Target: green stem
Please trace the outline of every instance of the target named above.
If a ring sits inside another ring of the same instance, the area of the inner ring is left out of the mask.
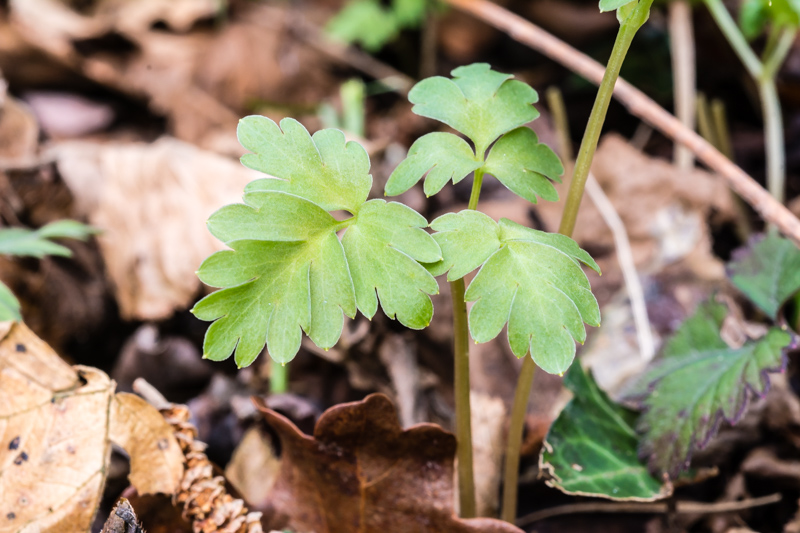
[[[627,52],[636,33],[648,18],[649,10],[653,0],[640,0],[636,7],[622,23],[619,31],[585,131],[576,162],[573,176],[559,229],[559,233],[570,236],[574,229],[580,204],[593,157],[597,146],[617,78]]]
[[[454,362],[455,374],[454,378],[455,396],[456,424],[460,516],[464,518],[471,518],[476,516],[476,506],[474,482],[471,419],[469,361],[469,336],[466,304],[464,300],[465,290],[465,283],[463,278],[450,283],[453,306],[454,348]]]
[[[762,106],[765,134],[766,167],[767,173],[767,187],[771,195],[780,203],[784,203],[785,177],[785,154],[783,134],[783,124],[780,103],[774,78],[761,79],[758,85],[759,93]]]
[[[460,516],[464,518],[476,517],[477,511],[475,496],[471,419],[469,361],[469,335],[467,311],[465,299],[465,283],[463,278],[450,283],[453,309],[454,353],[454,376],[457,449]],[[482,168],[475,171],[468,209],[476,210],[478,204],[484,172]],[[484,154],[480,152],[479,157],[483,160]]]
[[[501,515],[501,519],[513,524],[516,518],[518,491],[518,479],[522,440],[529,395],[531,390],[536,368],[536,364],[531,357],[525,357],[520,372],[512,408],[505,461],[503,500]]]
[[[647,20],[653,0],[639,0],[638,4],[628,15],[621,25],[583,137],[559,230],[564,235],[571,236],[573,232],[590,167],[596,148],[616,81],[622,64],[636,32]],[[526,410],[535,372],[535,364],[532,357],[526,356],[522,366],[513,403],[506,454],[505,476],[502,512],[501,518],[513,524],[516,514],[520,453]]]
[[[752,77],[756,79],[762,75],[763,66],[761,62],[749,45],[734,20],[721,0],[705,0],[708,8],[716,23]]]
[[[288,389],[288,369],[285,365],[270,359],[270,393],[274,394],[285,393]]]

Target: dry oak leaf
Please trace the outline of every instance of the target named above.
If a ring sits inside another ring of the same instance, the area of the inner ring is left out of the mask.
[[[114,394],[115,384],[106,374],[94,368],[68,365],[46,344],[21,323],[0,322],[0,533],[22,532],[33,533],[88,531],[101,496],[112,442],[122,446],[131,456],[131,480],[142,493],[163,492],[173,494],[183,474],[183,458],[171,427],[155,409],[130,394]]]
[[[79,141],[59,143],[52,148],[58,169],[75,198],[78,209],[93,226],[101,230],[98,241],[123,319],[156,320],[170,317],[175,310],[189,308],[201,286],[194,273],[204,259],[223,247],[207,230],[206,221],[214,211],[226,204],[239,202],[244,185],[262,175],[243,167],[238,162],[202,150],[171,137],[164,137],[151,144],[135,143],[99,143]]]
[[[281,441],[281,468],[274,486],[263,506],[266,528],[319,533],[516,533],[521,531],[511,524],[488,518],[458,519],[453,510],[453,462],[456,446],[455,436],[434,424],[418,424],[404,431],[400,426],[395,408],[386,395],[372,394],[362,401],[337,405],[323,413],[316,425],[313,437],[305,435],[285,417],[267,408],[262,399],[253,399]]]

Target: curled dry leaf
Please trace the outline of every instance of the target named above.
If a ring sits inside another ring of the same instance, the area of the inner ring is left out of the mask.
[[[131,479],[142,492],[174,492],[183,471],[181,452],[171,429],[153,407],[113,395],[115,384],[102,371],[89,367],[70,367],[48,346],[22,324],[2,323],[0,330],[0,495],[0,532],[56,532],[88,530],[97,508],[107,469],[111,443],[116,437],[132,457]]]
[[[395,408],[387,397],[381,394],[372,394],[362,401],[334,406],[323,414],[316,425],[313,437],[305,435],[287,419],[266,407],[261,399],[254,400],[281,441],[281,469],[273,489],[261,506],[265,511],[267,526],[277,529],[338,533],[357,531],[365,533],[401,533],[413,531],[460,533],[520,533],[515,526],[493,519],[460,519],[455,516],[453,506],[453,461],[456,445],[455,437],[435,424],[420,424],[404,431],[399,424]]]
[[[102,231],[98,238],[108,273],[113,283],[122,316],[127,319],[154,320],[169,317],[175,309],[186,308],[191,304],[201,285],[194,273],[204,259],[223,246],[206,230],[205,223],[209,216],[222,205],[237,202],[245,185],[260,175],[243,167],[236,162],[202,150],[172,138],[164,137],[152,144],[128,143],[105,144],[86,142],[64,142],[53,147],[59,171],[75,197],[78,208],[91,224]]]
[[[127,499],[122,498],[115,506],[112,510],[100,533],[145,533],[137,519],[135,512],[130,503]]]
[[[6,167],[18,164],[24,164],[30,161],[36,153],[38,146],[39,129],[36,120],[25,104],[9,96],[5,95],[0,105],[0,166]],[[0,89],[4,89],[4,80],[0,79]]]

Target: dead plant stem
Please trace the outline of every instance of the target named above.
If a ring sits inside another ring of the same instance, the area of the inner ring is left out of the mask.
[[[668,18],[671,54],[672,59],[674,106],[675,114],[684,126],[693,130],[695,126],[696,88],[695,49],[692,19],[692,8],[688,0],[676,0],[668,4]],[[690,170],[694,165],[694,154],[686,147],[676,142],[674,152],[674,162],[678,168],[684,171]]]

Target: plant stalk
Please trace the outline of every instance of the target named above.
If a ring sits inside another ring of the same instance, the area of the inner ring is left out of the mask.
[[[674,107],[676,117],[689,129],[695,129],[696,99],[695,47],[692,20],[692,8],[687,0],[674,0],[668,4],[668,18],[672,64],[673,80]],[[680,170],[687,171],[694,167],[694,154],[685,146],[675,142],[674,151],[674,163]]]
[[[621,67],[635,34],[648,18],[649,10],[653,0],[640,0],[633,12],[622,22],[595,101],[590,116],[579,151],[572,180],[559,229],[559,233],[569,236],[573,233],[581,200],[592,161],[599,139],[608,108]]]
[[[461,518],[471,518],[476,516],[477,510],[475,495],[473,455],[471,423],[470,387],[469,364],[469,335],[467,309],[465,299],[465,283],[463,278],[450,283],[453,311],[454,349],[454,382],[458,470],[458,478],[460,513]],[[475,171],[468,209],[476,210],[478,204],[484,172],[482,168]],[[482,152],[479,157],[485,157]]]
[[[270,392],[272,394],[278,394],[287,392],[288,388],[288,369],[285,365],[270,359],[270,372],[269,376]]]
[[[572,236],[591,164],[614,89],[622,64],[636,32],[647,21],[653,0],[639,0],[638,4],[621,24],[618,34],[584,133],[558,233],[568,236]],[[516,514],[520,453],[527,405],[535,373],[535,364],[532,357],[525,356],[518,380],[512,410],[506,454],[505,475],[503,501],[501,518],[513,524]]]

